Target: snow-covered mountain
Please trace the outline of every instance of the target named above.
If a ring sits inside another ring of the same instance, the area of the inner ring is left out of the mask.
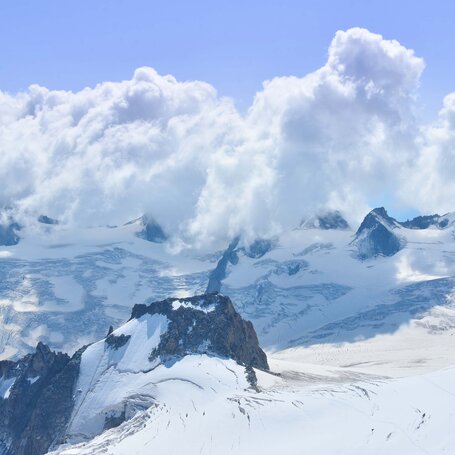
[[[75,423],[66,442],[83,444],[76,448],[59,448],[69,453],[141,453],[139,447],[152,446],[159,452],[167,445],[169,453],[181,453],[182,447],[189,447],[188,453],[224,453],[232,449],[238,453],[271,453],[278,450],[272,428],[286,435],[286,453],[299,453],[290,442],[306,440],[314,453],[334,453],[322,438],[317,436],[317,428],[338,428],[332,438],[343,453],[440,453],[454,445],[452,439],[442,437],[448,426],[455,361],[455,214],[431,215],[401,222],[389,216],[383,207],[372,210],[358,226],[347,222],[339,212],[323,212],[272,238],[261,238],[247,244],[239,237],[208,248],[176,249],[163,229],[150,217],[142,217],[122,226],[76,229],[57,222],[20,226],[18,244],[0,247],[1,358],[14,360],[34,351],[39,340],[54,349],[73,354],[80,346],[105,338],[108,326],[123,327],[134,305],[143,305],[170,297],[182,298],[216,291],[230,297],[241,317],[252,322],[273,374],[257,371],[257,389],[246,390],[233,361],[235,374],[226,376],[213,366],[214,358],[198,352],[193,344],[193,354],[163,370],[168,386],[175,375],[189,381],[161,392],[163,407],[142,403],[130,413],[130,420],[95,437],[99,430],[85,433]],[[122,396],[123,387],[116,378],[99,376],[94,383],[112,389],[112,396]],[[97,402],[97,409],[112,409],[112,422],[118,422],[118,403]],[[121,330],[110,335],[114,346],[130,334]],[[174,433],[186,428],[180,444],[170,444]],[[225,420],[229,433],[240,436],[236,443],[222,432]],[[213,409],[213,419],[202,420],[203,409]],[[152,233],[161,232],[160,238],[147,238],[147,225]],[[202,383],[206,377],[213,377],[213,383]],[[95,411],[93,421],[102,421]],[[4,382],[5,392],[11,384]]]
[[[40,343],[34,352],[15,362],[7,361],[0,362],[0,453],[19,455],[41,454],[47,452],[48,448],[62,443],[86,441],[108,429],[116,427],[142,411],[167,405],[167,392],[181,393],[186,387],[204,390],[211,383],[218,389],[221,381],[225,380],[224,388],[234,391],[256,387],[257,381],[253,366],[267,372],[269,368],[264,352],[260,349],[252,324],[239,316],[229,299],[218,294],[208,294],[185,299],[169,299],[147,305],[134,306],[129,322],[115,330],[111,329],[104,339],[77,351],[72,358],[64,354],[51,352],[48,347]]]
[[[350,228],[339,213],[325,216],[324,229],[311,224],[283,232],[277,237],[244,244],[240,238],[208,249],[185,249],[176,254],[167,242],[156,243],[143,238],[149,217],[118,227],[71,229],[61,224],[42,224],[21,227],[19,244],[0,248],[0,313],[1,320],[0,347],[4,359],[31,352],[40,340],[58,351],[73,352],[80,346],[101,338],[109,325],[118,326],[128,319],[133,305],[171,297],[184,297],[217,291],[230,296],[241,315],[253,322],[262,345],[270,351],[299,346],[304,347],[350,342],[357,339],[371,340],[378,334],[391,334],[415,321],[420,328],[423,319],[448,311],[455,273],[453,223],[455,218],[452,214],[417,219],[401,223],[391,218],[383,208],[370,211],[358,228]],[[448,326],[445,315],[440,323]]]
[[[250,388],[235,363],[215,363],[212,358],[202,357],[186,357],[173,372],[180,380],[170,381],[168,376],[157,394],[161,403],[138,413],[130,420],[97,436],[91,441],[57,448],[53,455],[141,454],[150,452],[172,454],[235,454],[272,455],[278,453],[297,455],[304,453],[319,455],[343,454],[348,455],[382,454],[401,455],[452,453],[455,441],[452,429],[455,385],[455,370],[451,368],[428,374],[391,380],[380,376],[362,374],[347,368],[326,370],[309,365],[300,365],[300,370],[281,369],[279,376],[257,371],[258,382],[256,388]],[[272,369],[284,366],[272,363]]]
[[[393,218],[388,215],[385,209],[382,207],[373,210],[365,217],[355,235],[355,240],[352,242],[358,247],[358,254],[360,259],[367,259],[379,256],[392,256],[405,246],[406,240],[404,236],[400,236],[395,230],[402,225]]]
[[[258,343],[251,325],[241,319],[228,299],[218,293],[185,299],[172,299],[135,307],[128,322],[99,341],[81,349],[72,357],[52,352],[40,343],[35,352],[16,362],[0,361],[0,388],[3,398],[0,402],[0,454],[41,454],[50,446],[54,455],[140,454],[150,450],[158,453],[219,454],[272,454],[280,450],[292,455],[302,454],[302,447],[317,455],[337,453],[358,454],[450,453],[455,443],[452,427],[452,410],[455,403],[455,367],[421,375],[409,374],[397,379],[358,370],[355,364],[337,368],[285,360],[275,354],[270,357],[270,367]]]
[[[305,229],[313,229],[318,228],[323,230],[340,229],[349,229],[349,225],[348,223],[339,211],[325,211],[301,221],[300,227]]]

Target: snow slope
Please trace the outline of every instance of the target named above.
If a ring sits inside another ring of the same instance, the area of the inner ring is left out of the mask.
[[[378,254],[369,242],[374,238],[364,229],[359,245],[356,228],[338,222],[340,229],[320,228],[328,225],[311,220],[272,239],[261,239],[252,246],[235,241],[200,250],[186,249],[175,254],[167,243],[151,243],[137,236],[133,226],[72,230],[55,225],[42,232],[23,229],[20,244],[0,249],[2,279],[0,286],[3,358],[27,351],[39,338],[57,348],[69,349],[105,336],[107,327],[127,320],[133,304],[174,296],[180,297],[203,292],[210,284],[229,296],[243,317],[253,322],[262,346],[267,350],[272,373],[257,371],[258,390],[247,381],[245,369],[231,360],[194,353],[175,363],[151,365],[140,346],[152,351],[168,320],[147,315],[114,331],[114,336],[132,336],[127,346],[111,352],[100,342],[91,345],[81,359],[81,373],[75,392],[76,405],[64,445],[55,454],[89,454],[182,453],[301,454],[303,449],[310,454],[441,454],[454,452],[455,366],[455,261],[454,216],[450,214],[423,229],[378,217],[387,227],[387,232],[400,239],[399,248],[389,256]],[[174,310],[192,307],[176,302]],[[129,420],[116,426],[125,416]]]
[[[41,455],[59,444],[89,441],[94,437],[131,419],[142,412],[171,403],[168,393],[172,392],[174,403],[180,402],[182,392],[190,399],[216,391],[233,392],[256,387],[257,380],[252,367],[269,370],[266,356],[259,346],[252,323],[242,320],[229,299],[219,294],[206,294],[183,299],[168,299],[134,307],[129,321],[114,331],[111,327],[105,339],[79,349],[71,358],[66,354],[51,352],[47,346],[39,344],[33,354],[29,354],[16,361],[0,361],[0,455]]]
[[[455,367],[427,374],[391,380],[378,376],[357,373],[347,369],[326,369],[303,364],[300,371],[281,370],[282,378],[258,371],[259,392],[245,386],[234,366],[204,356],[186,358],[184,363],[172,367],[174,374],[166,374],[174,379],[160,383],[156,396],[159,400],[150,409],[140,412],[131,420],[94,438],[91,442],[62,447],[52,454],[73,455],[166,453],[171,454],[223,454],[234,453],[251,455],[285,453],[290,455],[308,453],[316,455],[419,454],[435,455],[454,452],[455,436],[453,432],[455,397]]]
[[[230,297],[243,317],[253,322],[262,346],[270,352],[288,350],[308,362],[340,366],[351,363],[350,354],[343,356],[343,352],[354,350],[360,362],[376,363],[380,371],[382,362],[390,363],[394,376],[411,367],[418,371],[430,371],[453,363],[454,306],[455,248],[453,220],[450,214],[444,228],[434,225],[421,230],[394,224],[393,232],[403,240],[403,248],[391,257],[379,256],[360,261],[355,239],[356,228],[322,229],[312,223],[300,228],[286,231],[268,243],[270,247],[263,256],[238,243],[221,267],[220,291]],[[229,242],[206,249],[186,249],[175,254],[167,243],[151,243],[137,236],[137,225],[132,224],[116,228],[91,228],[74,230],[61,225],[22,228],[19,245],[0,248],[0,347],[3,359],[30,351],[40,339],[56,349],[73,352],[78,346],[103,338],[109,325],[118,326],[127,319],[134,304],[175,296],[186,296],[201,293],[206,289],[211,275],[220,263]]]
[[[145,315],[139,319],[133,319],[119,329],[112,333],[116,336],[131,336],[127,344],[119,349],[106,349],[106,341],[102,340],[89,346],[82,355],[79,376],[76,386],[74,411],[67,431],[69,439],[87,438],[103,431],[106,417],[117,417],[124,412],[133,413],[138,408],[148,408],[153,402],[152,394],[153,390],[147,372],[157,367],[160,361],[159,357],[151,362],[148,357],[153,350],[158,346],[161,335],[167,330],[168,320],[164,315]]]

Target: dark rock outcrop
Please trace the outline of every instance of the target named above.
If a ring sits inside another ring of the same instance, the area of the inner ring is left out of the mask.
[[[167,240],[167,236],[159,224],[152,220],[149,220],[146,224],[142,233],[142,237],[151,242],[158,243],[162,243]]]
[[[447,227],[449,223],[449,221],[445,216],[441,216],[437,214],[433,215],[418,216],[410,220],[399,223],[404,227],[410,229],[426,229],[430,227],[430,226],[434,226],[440,229],[443,229]]]
[[[143,226],[142,230],[137,233],[137,236],[151,242],[156,243],[162,243],[166,241],[168,237],[160,225],[156,221],[155,219],[147,215],[143,215],[139,220],[141,225]]]
[[[105,419],[104,428],[103,426],[103,431],[111,429],[117,427],[123,423],[126,419],[126,415],[125,410],[123,410],[117,415],[118,414],[107,415]]]
[[[239,238],[237,237],[230,243],[228,247],[223,254],[221,258],[218,262],[216,268],[210,273],[209,277],[209,281],[207,286],[206,293],[221,292],[222,280],[226,278],[228,264],[230,263],[234,265],[237,264],[239,259],[237,253],[236,248],[239,242]]]
[[[52,352],[45,344],[39,343],[34,352],[17,361],[0,361],[0,455],[42,455],[66,441],[68,426],[74,409],[75,397],[80,391],[75,390],[79,374],[82,355],[86,347],[81,348],[71,359],[67,354]],[[252,388],[257,388],[257,380],[253,367],[268,370],[267,357],[259,346],[257,337],[251,322],[242,319],[228,298],[216,293],[180,299],[172,298],[146,305],[134,305],[131,319],[150,314],[164,314],[168,321],[167,330],[162,334],[157,348],[148,354],[150,359],[160,358],[161,363],[170,366],[184,356],[191,354],[203,354],[233,359],[245,367],[245,374]],[[104,429],[114,428],[130,418],[138,410],[144,410],[150,405],[149,401],[136,401],[132,404],[126,401],[121,408],[108,410],[105,416]],[[105,340],[105,350],[119,350],[129,342],[131,335],[116,335],[111,326]]]
[[[349,229],[349,225],[346,220],[338,210],[332,211],[327,211],[314,216],[301,222],[300,227],[304,229],[310,229],[333,230],[345,230]]]
[[[384,207],[380,207],[374,209],[368,213],[357,230],[356,235],[360,234],[364,231],[369,229],[373,229],[379,225],[379,224],[384,225],[392,229],[399,226],[399,222],[394,218],[389,216],[385,208]]]
[[[206,293],[221,292],[222,282],[227,277],[227,268],[229,264],[236,265],[239,260],[238,252],[243,252],[248,257],[252,259],[259,259],[273,249],[277,241],[270,239],[257,239],[247,247],[238,247],[240,238],[236,237],[229,245],[218,262],[216,268],[209,274],[209,281],[206,289]]]
[[[135,234],[139,237],[145,240],[149,241],[153,243],[161,243],[165,242],[168,238],[167,234],[153,217],[149,215],[144,215],[140,217],[129,222],[125,223],[125,226],[132,225],[137,225],[142,228]]]
[[[247,247],[243,249],[245,255],[251,258],[256,259],[260,258],[272,250],[275,244],[274,240],[268,239],[257,239]]]
[[[373,210],[365,217],[356,233],[352,244],[356,245],[358,249],[358,257],[361,259],[366,259],[378,256],[393,256],[405,246],[406,240],[399,232],[401,228],[422,230],[432,227],[439,229],[444,229],[453,224],[451,221],[452,214],[448,214],[441,216],[437,214],[432,215],[418,216],[410,220],[401,222],[389,216],[386,210],[382,207]]]
[[[345,230],[349,228],[349,224],[343,217],[339,211],[332,211],[334,212],[329,212],[325,214],[318,217],[319,224],[319,228],[325,230]]]
[[[110,333],[105,339],[105,343],[109,346],[114,349],[118,349],[125,345],[131,337],[130,335],[126,335],[122,334],[117,336],[112,333]]]
[[[400,223],[388,215],[386,210],[382,207],[373,210],[365,217],[355,235],[354,243],[358,249],[358,255],[360,259],[366,259],[378,256],[392,256],[402,249],[405,241],[393,232],[396,228],[400,227]]]
[[[152,359],[159,356],[163,359],[172,360],[191,353],[205,353],[235,359],[239,364],[269,370],[266,355],[259,346],[258,338],[251,322],[243,320],[237,312],[229,298],[216,293],[179,299],[172,298],[147,305],[143,304],[134,306],[131,318],[138,318],[146,314],[161,314],[166,316],[170,322],[167,331],[162,336],[157,349],[149,355]]]
[[[0,382],[9,387],[0,398],[0,453],[7,455],[36,455],[46,453],[52,445],[64,431],[73,407],[73,389],[79,370],[81,350],[71,358],[65,354],[52,352],[46,345],[38,343],[35,353],[27,355],[18,361],[0,361]]]

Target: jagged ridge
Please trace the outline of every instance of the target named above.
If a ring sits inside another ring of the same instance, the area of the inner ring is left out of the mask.
[[[243,365],[264,369],[268,369],[268,365],[266,355],[259,346],[257,335],[251,322],[243,320],[234,307],[230,299],[217,293],[213,293],[187,298],[171,298],[147,305],[143,304],[134,306],[132,313],[132,318],[139,318],[146,314],[161,314],[166,316],[170,322],[168,329],[161,339],[159,346],[151,355],[163,358],[185,355],[192,352],[197,353],[206,352],[233,359]]]
[[[147,374],[162,364],[169,368],[184,357],[193,354],[205,354],[233,360],[245,367],[245,377],[254,389],[257,379],[252,367],[268,370],[267,358],[259,346],[257,337],[251,322],[243,320],[227,297],[215,293],[182,299],[170,298],[162,301],[134,306],[130,320],[114,332],[111,327],[105,339],[80,349],[71,358],[66,354],[53,352],[45,345],[39,342],[35,352],[15,361],[0,361],[0,455],[41,455],[65,441],[73,424],[74,414],[82,423],[86,419],[104,419],[104,424],[99,431],[116,426],[134,415],[134,407],[138,408],[137,395],[141,390],[133,391],[133,395],[123,396],[121,391],[116,389],[115,395],[122,412],[96,406],[95,414],[86,415],[80,405],[92,388],[84,389],[84,381],[88,376],[90,384],[95,384],[103,374],[108,382],[110,367],[121,370],[126,365],[126,371],[140,371]],[[97,366],[92,373],[87,373],[87,366],[93,365],[94,357],[97,365],[106,365],[106,370],[99,370]],[[137,341],[144,335],[145,326],[148,339],[145,344]],[[120,383],[113,381],[107,388],[118,387]],[[153,325],[157,320],[163,322],[161,328]],[[125,410],[131,400],[132,408],[127,414]],[[152,405],[146,401],[138,407]],[[154,346],[152,350],[146,346]]]

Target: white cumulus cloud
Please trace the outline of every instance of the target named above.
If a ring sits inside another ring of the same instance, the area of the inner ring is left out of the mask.
[[[452,195],[455,187],[451,180],[455,139],[455,95],[447,96],[439,121],[429,126],[420,125],[415,116],[417,90],[425,62],[399,43],[359,28],[337,32],[329,48],[327,62],[322,68],[303,77],[277,77],[263,84],[247,114],[240,114],[230,99],[218,97],[215,87],[200,81],[181,82],[170,76],[162,76],[150,68],[138,68],[130,81],[107,82],[77,92],[53,91],[33,85],[26,92],[15,94],[0,93],[0,204],[15,206],[21,215],[43,213],[73,224],[88,225],[122,223],[145,212],[151,213],[170,233],[186,242],[205,242],[241,234],[248,238],[272,235],[280,229],[296,225],[303,216],[323,207],[339,208],[354,217],[362,215],[375,195],[390,191],[413,207],[421,202],[423,208],[448,207],[451,201],[441,188],[444,182]]]
[[[432,124],[422,127],[422,133],[419,137],[419,151],[414,164],[407,172],[401,188],[401,197],[411,205],[418,205],[423,211],[436,211],[442,214],[455,210],[455,182],[454,178],[455,172],[455,92],[446,96],[437,121]]]

